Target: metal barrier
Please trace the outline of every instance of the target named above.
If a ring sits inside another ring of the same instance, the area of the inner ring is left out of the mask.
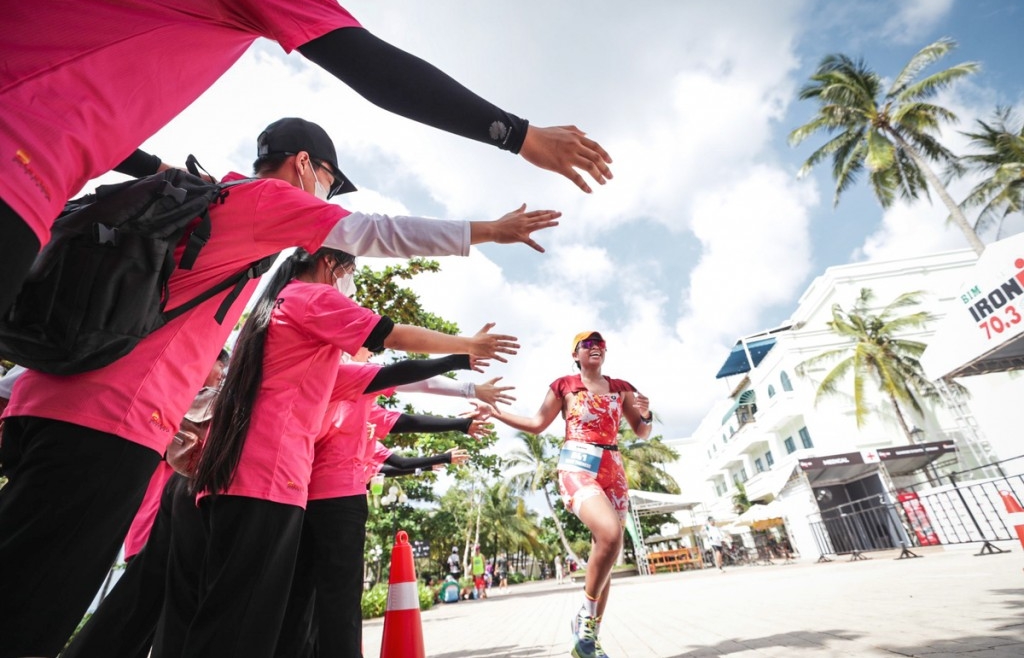
[[[925,545],[981,543],[980,555],[1006,552],[991,542],[1017,540],[1016,531],[1006,520],[1004,504],[999,491],[1010,491],[1019,500],[1024,499],[1024,475],[1007,476],[966,484],[958,482],[952,474],[949,484],[931,489],[914,492],[912,496],[898,502],[888,502],[881,496],[874,496],[820,512],[810,519],[810,526],[821,556],[818,561],[828,561],[827,555],[851,554],[851,560],[864,559],[862,552],[902,548],[901,557],[918,557],[907,549]]]

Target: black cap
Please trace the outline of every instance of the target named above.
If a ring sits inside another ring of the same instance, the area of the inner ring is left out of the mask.
[[[335,181],[328,193],[329,197],[354,191],[358,189],[347,179],[338,166],[335,146],[326,132],[318,125],[300,118],[284,118],[270,124],[260,135],[257,141],[257,159],[276,154],[292,155],[305,150],[313,159],[326,163],[330,168]]]

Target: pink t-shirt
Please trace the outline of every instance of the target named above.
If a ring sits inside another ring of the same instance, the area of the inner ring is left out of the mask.
[[[358,394],[350,399],[333,402],[315,444],[313,468],[309,488],[309,500],[317,500],[365,494],[368,470],[375,445],[375,429],[371,414],[377,395],[391,395],[392,389],[363,394],[367,386],[382,366],[374,364],[343,364],[339,369],[338,380],[349,379],[357,383]]]
[[[144,496],[143,501],[131,525],[124,541],[124,556],[126,560],[139,553],[145,545],[149,537],[158,512],[164,488],[174,472],[170,465],[166,461],[161,461],[153,475]]]
[[[67,200],[93,178],[110,170],[207,90],[259,36],[275,40],[288,52],[335,29],[360,25],[336,0],[176,0],[172,3],[149,0],[48,0],[44,2],[5,2],[0,27],[0,189],[0,197],[25,220],[43,245],[49,240],[50,227]]]
[[[15,385],[5,416],[35,416],[68,422],[113,434],[162,453],[200,387],[258,283],[250,281],[231,307],[221,325],[214,318],[228,291],[221,293],[183,314],[143,339],[131,353],[103,368],[71,376],[54,376],[31,371],[25,373]],[[315,252],[330,231],[348,212],[334,204],[326,203],[299,189],[277,179],[264,179],[231,187],[226,202],[211,206],[212,238],[200,253],[193,270],[176,269],[169,281],[170,296],[167,308],[174,308],[258,259],[296,245]],[[225,180],[241,179],[240,174],[228,174]]]
[[[381,317],[359,306],[329,285],[292,281],[281,292],[270,319],[264,350],[263,379],[255,404],[240,461],[231,484],[222,493],[305,507],[312,468],[314,439],[320,432],[336,380],[342,352],[354,353],[362,346]]]

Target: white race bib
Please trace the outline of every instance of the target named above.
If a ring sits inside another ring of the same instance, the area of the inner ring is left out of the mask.
[[[595,445],[576,441],[568,441],[563,445],[558,462],[558,470],[589,473],[596,476],[599,471],[604,449]]]

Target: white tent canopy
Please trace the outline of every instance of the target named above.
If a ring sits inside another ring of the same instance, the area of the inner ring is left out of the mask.
[[[655,514],[669,513],[679,511],[693,510],[701,505],[700,501],[695,502],[687,497],[679,495],[629,489],[630,504],[636,509],[637,513],[643,516]]]
[[[755,523],[783,518],[783,511],[777,500],[766,504],[754,504],[739,516],[735,523],[742,525],[751,525]]]

